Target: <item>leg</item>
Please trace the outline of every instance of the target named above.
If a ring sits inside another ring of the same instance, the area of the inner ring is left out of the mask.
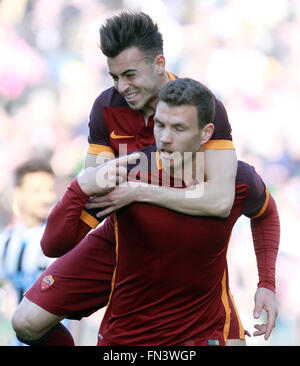
[[[63,325],[59,323],[63,318],[63,317],[52,314],[42,308],[24,297],[12,317],[12,324],[18,338],[24,343],[34,345],[75,345],[71,335]]]
[[[109,235],[104,231],[105,227],[97,230],[86,237],[73,249],[50,265],[29,290],[25,294],[24,298],[15,312],[12,322],[17,335],[28,342],[44,339],[55,331],[57,343],[68,331],[59,322],[64,318],[80,319],[89,315],[100,308],[106,305],[111,289],[111,283],[115,262],[115,244],[108,239]],[[44,280],[52,278],[50,282]]]

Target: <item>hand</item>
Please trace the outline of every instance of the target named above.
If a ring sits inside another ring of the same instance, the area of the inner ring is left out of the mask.
[[[277,310],[276,297],[274,292],[265,288],[261,287],[257,289],[254,300],[255,302],[255,306],[253,314],[254,318],[257,319],[261,316],[262,310],[265,310],[267,313],[267,324],[254,324],[254,328],[258,330],[253,333],[254,336],[259,336],[265,334],[264,337],[265,340],[268,340],[273,328],[274,328],[278,312]]]
[[[118,185],[125,181],[127,177],[127,164],[131,162],[135,161],[140,157],[139,153],[133,153],[133,154],[122,156],[116,159],[113,159],[96,167],[90,167],[84,170],[82,174],[78,176],[77,181],[83,192],[84,192],[88,195],[102,195],[107,193],[111,191]]]
[[[135,201],[136,199],[136,190],[133,185],[126,182],[125,184],[122,184],[115,188],[110,192],[104,195],[90,198],[89,203],[84,206],[88,209],[97,208],[103,208],[96,216],[100,218],[105,216]]]

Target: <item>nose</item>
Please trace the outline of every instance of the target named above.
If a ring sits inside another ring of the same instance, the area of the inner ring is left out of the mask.
[[[52,206],[55,201],[56,197],[56,195],[54,189],[49,189],[42,192],[41,193],[40,198],[40,202],[46,205]]]
[[[117,89],[119,92],[121,94],[126,92],[129,86],[129,85],[126,81],[121,78],[120,77],[117,83]]]
[[[161,134],[160,140],[161,144],[166,145],[171,145],[173,141],[173,136],[171,130],[167,128],[164,128]]]

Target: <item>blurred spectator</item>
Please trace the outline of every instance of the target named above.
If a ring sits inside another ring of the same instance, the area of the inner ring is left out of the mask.
[[[45,256],[41,250],[40,241],[44,231],[46,219],[55,201],[56,197],[54,186],[54,175],[50,166],[46,161],[38,160],[30,160],[16,169],[15,175],[14,204],[13,206],[18,219],[15,224],[9,227],[0,234],[0,278],[5,281],[9,280],[16,292],[18,303],[22,300],[24,292],[33,284],[38,277],[48,266],[54,260]]]
[[[238,157],[254,165],[270,189],[278,204],[282,230],[280,252],[277,268],[279,308],[278,326],[268,344],[279,344],[299,345],[300,309],[296,279],[287,274],[298,276],[300,252],[299,240],[300,200],[300,154],[298,113],[300,96],[300,49],[297,45],[300,38],[300,2],[296,0],[275,0],[271,2],[254,0],[59,0],[52,2],[45,0],[1,0],[0,5],[0,156],[0,215],[0,229],[5,227],[12,219],[13,213],[9,197],[14,169],[31,156],[44,156],[49,160],[56,176],[62,181],[77,174],[82,167],[87,147],[87,127],[89,113],[94,100],[100,92],[112,84],[107,72],[106,61],[98,47],[100,25],[106,18],[123,9],[140,10],[147,12],[157,21],[164,38],[168,69],[180,76],[192,77],[206,84],[224,102],[233,131],[233,137]],[[228,257],[234,296],[240,310],[242,321],[253,327],[251,299],[256,285],[255,257],[251,258],[252,245],[248,222],[241,221],[234,231]],[[251,337],[247,344],[267,344]]]
[[[16,168],[14,176],[14,188],[12,193],[13,209],[15,217],[9,226],[0,233],[0,287],[2,284],[2,300],[11,302],[9,312],[12,312],[18,303],[22,300],[24,292],[31,286],[45,269],[52,263],[54,259],[46,257],[41,250],[40,241],[43,234],[47,217],[57,198],[57,189],[56,180],[52,168],[47,160],[39,158],[34,158],[22,164]],[[64,320],[64,325],[73,330],[74,338],[78,343],[80,340],[82,325],[75,321]],[[23,345],[19,341],[13,338],[11,345]]]

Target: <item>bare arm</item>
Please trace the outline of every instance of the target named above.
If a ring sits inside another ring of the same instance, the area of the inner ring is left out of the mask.
[[[42,249],[45,255],[51,257],[58,257],[66,253],[78,244],[90,230],[98,225],[99,220],[93,218],[88,220],[83,215],[83,210],[91,194],[106,193],[111,190],[110,186],[110,182],[117,183],[125,179],[127,175],[127,169],[123,166],[132,160],[136,160],[139,154],[133,154],[130,156],[124,156],[95,168],[91,167],[84,170],[82,174],[73,181],[62,198],[49,215],[44,233],[41,242]]]
[[[236,154],[234,150],[205,150],[205,170],[206,180],[203,185],[184,189],[169,188],[152,186],[142,187],[138,190],[137,201],[154,204],[174,210],[186,214],[198,216],[213,216],[228,217],[234,200],[235,190],[235,181],[237,166]]]
[[[87,153],[85,160],[85,168],[91,167],[95,167],[102,164],[107,161],[113,158],[115,156],[111,155],[107,154],[108,155],[102,155],[98,154],[98,155]]]
[[[118,187],[108,194],[101,197],[96,197],[93,201],[89,203],[88,208],[99,208],[103,209],[98,216],[99,218],[135,201],[137,202],[150,203],[176,211],[190,215],[199,216],[209,216],[228,217],[233,204],[235,192],[235,182],[237,166],[236,154],[235,150],[205,150],[205,167],[206,183],[184,189],[178,188],[160,187],[152,185],[139,185],[135,187]]]

